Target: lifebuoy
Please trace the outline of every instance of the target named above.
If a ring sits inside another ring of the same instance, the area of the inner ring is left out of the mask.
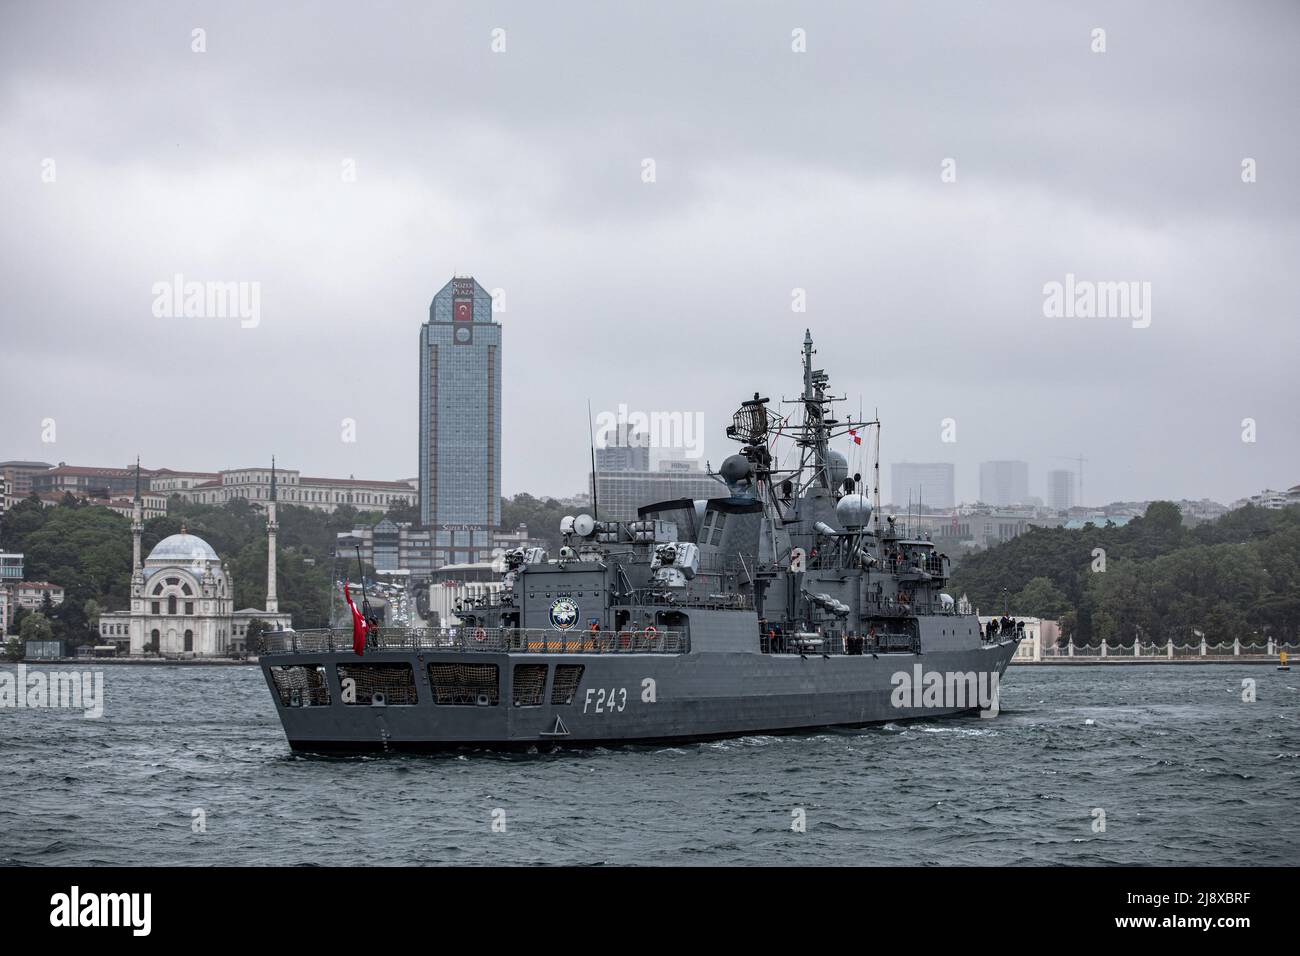
[[[656,628],[652,625],[646,627],[643,633],[648,645],[649,644],[653,643],[657,635]]]
[[[486,638],[486,632],[482,627],[475,629],[474,638],[477,642],[483,642]]]

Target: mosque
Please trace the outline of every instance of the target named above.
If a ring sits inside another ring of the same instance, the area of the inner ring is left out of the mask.
[[[222,658],[244,653],[249,623],[258,618],[270,628],[291,627],[290,615],[279,612],[276,591],[276,483],[273,463],[267,514],[268,560],[266,609],[236,609],[229,568],[206,541],[182,528],[180,533],[162,539],[142,562],[141,555],[143,516],[138,474],[132,525],[133,555],[130,611],[101,613],[99,630],[102,640],[134,655],[153,653],[172,658]]]

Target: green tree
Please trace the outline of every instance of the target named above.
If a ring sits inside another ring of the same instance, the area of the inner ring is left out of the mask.
[[[48,641],[54,638],[53,626],[47,617],[39,612],[35,612],[25,617],[21,627],[20,636],[24,644],[30,641]]]
[[[249,623],[246,631],[245,656],[259,656],[263,649],[263,637],[269,626],[266,621],[259,618],[254,618]]]
[[[1012,609],[1016,614],[1051,619],[1057,619],[1069,609],[1069,601],[1065,594],[1046,576],[1038,576],[1030,580],[1011,600]]]
[[[100,618],[102,611],[99,603],[94,597],[86,600],[83,606],[83,613],[89,627],[96,633],[98,633]]]

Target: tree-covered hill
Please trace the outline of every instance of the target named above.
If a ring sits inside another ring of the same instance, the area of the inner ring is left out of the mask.
[[[1199,631],[1211,642],[1272,637],[1294,641],[1300,633],[1300,508],[1273,510],[1244,507],[1190,530],[1183,526],[1177,505],[1154,501],[1143,516],[1122,527],[1090,525],[1078,530],[1034,528],[1003,545],[964,557],[953,574],[952,592],[965,595],[985,613],[1002,611],[1004,593],[1012,614],[1057,618],[1077,643],[1152,641],[1196,642]]]

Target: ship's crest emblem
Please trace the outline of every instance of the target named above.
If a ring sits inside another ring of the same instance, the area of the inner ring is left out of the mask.
[[[568,597],[562,597],[555,600],[551,606],[549,615],[552,625],[558,630],[568,630],[574,627],[579,619],[579,607],[573,599]]]

